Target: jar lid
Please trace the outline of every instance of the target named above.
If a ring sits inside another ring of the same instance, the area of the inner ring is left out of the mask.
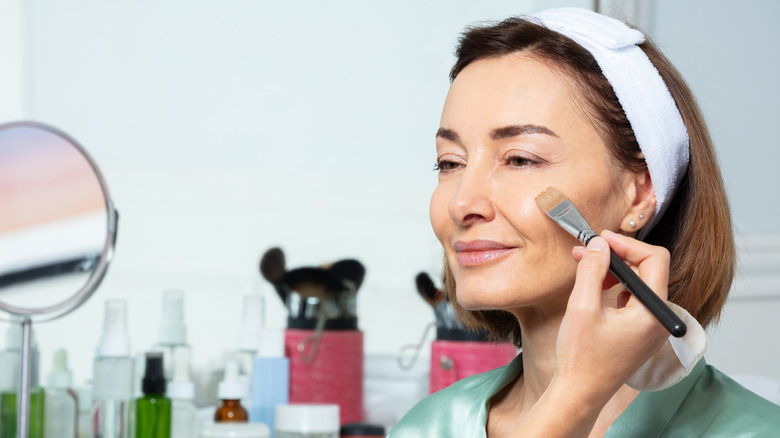
[[[374,436],[385,437],[385,430],[383,426],[365,423],[352,423],[341,426],[340,433],[341,437],[348,436]]]
[[[275,427],[276,431],[288,432],[323,433],[339,433],[340,427],[339,406],[334,404],[290,404],[288,405],[277,405],[275,409]]]

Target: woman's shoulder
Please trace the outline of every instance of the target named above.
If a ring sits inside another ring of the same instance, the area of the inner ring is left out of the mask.
[[[709,432],[719,436],[778,436],[780,432],[780,406],[754,393],[741,385],[713,366],[707,365],[688,394],[667,430],[698,429],[698,436],[706,436]]]
[[[441,390],[429,395],[415,405],[393,428],[387,437],[396,438],[442,436],[463,436],[474,437],[485,436],[485,424],[487,416],[487,401],[517,374],[516,364],[514,363],[489,371],[464,378]]]

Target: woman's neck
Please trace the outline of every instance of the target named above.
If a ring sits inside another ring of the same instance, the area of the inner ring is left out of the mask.
[[[521,325],[523,373],[492,398],[488,417],[487,432],[489,438],[507,436],[531,408],[536,404],[551,382],[555,371],[555,359],[558,330],[565,311],[565,306],[557,310],[525,310],[515,313]],[[595,437],[603,436],[606,431],[639,393],[624,385],[603,409],[590,436]]]

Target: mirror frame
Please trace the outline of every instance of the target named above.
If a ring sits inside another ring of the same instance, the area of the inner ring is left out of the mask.
[[[96,176],[104,197],[107,219],[107,231],[105,243],[100,259],[84,285],[67,299],[58,303],[49,306],[37,308],[20,307],[8,304],[0,300],[0,315],[4,312],[24,318],[29,318],[35,321],[49,321],[65,315],[76,309],[93,294],[103,279],[113,255],[116,238],[118,219],[118,212],[113,205],[106,182],[95,161],[77,141],[62,131],[49,125],[33,121],[17,121],[0,125],[0,131],[10,128],[25,127],[40,129],[47,131],[66,140],[85,158]],[[0,318],[11,322],[11,319]]]

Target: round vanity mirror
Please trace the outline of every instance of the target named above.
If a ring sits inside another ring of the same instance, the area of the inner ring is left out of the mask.
[[[17,122],[0,125],[0,312],[0,318],[11,319],[5,313],[36,321],[55,319],[75,309],[92,294],[105,274],[115,242],[117,217],[104,180],[93,160],[77,142],[61,131],[43,124],[31,122]]]
[[[0,125],[0,318],[22,324],[22,334],[19,373],[19,396],[17,400],[17,437],[25,438],[29,436],[31,368],[32,359],[32,322],[54,319],[74,310],[94,292],[104,276],[114,248],[118,215],[112,204],[104,179],[92,159],[76,141],[55,128],[35,122],[16,122]]]

